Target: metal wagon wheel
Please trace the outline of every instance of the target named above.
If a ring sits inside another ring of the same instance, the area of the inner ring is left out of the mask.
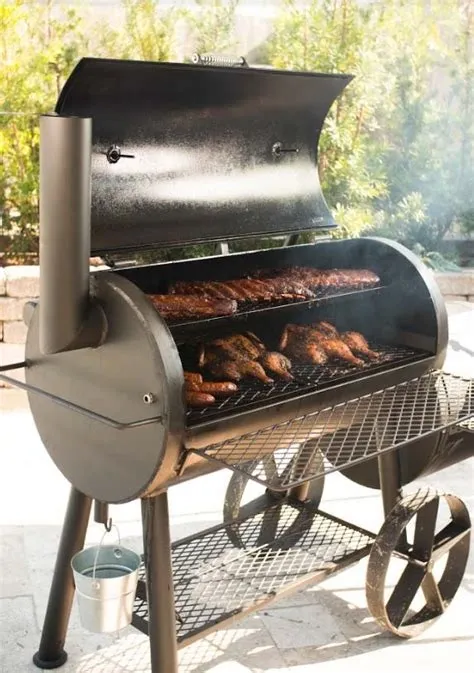
[[[432,489],[421,489],[415,493],[402,498],[388,515],[375,540],[369,558],[366,582],[366,595],[369,609],[379,624],[399,637],[409,638],[420,634],[445,612],[457,592],[463,577],[469,554],[470,532],[470,518],[464,503],[456,496],[439,492]],[[387,590],[387,578],[390,564],[395,559],[405,567],[391,589]],[[450,519],[443,526],[440,520],[440,505],[446,509]],[[438,572],[437,567],[444,564],[444,568]]]
[[[247,487],[252,480],[248,475],[240,472],[233,472],[226,491],[223,509],[223,522],[235,524],[226,528],[226,532],[233,544],[244,549],[247,545],[239,522],[249,516],[262,514],[256,542],[251,544],[257,546],[271,543],[277,535],[290,535],[290,540],[293,545],[299,536],[311,525],[322,498],[324,486],[323,463],[324,459],[321,453],[315,451],[311,459],[314,467],[312,472],[322,474],[302,487],[302,500],[305,504],[305,508],[298,512],[291,521],[283,521],[280,509],[273,507],[284,500],[291,492],[279,492],[266,487],[260,495],[242,505]],[[269,481],[285,483],[292,472],[294,467],[294,459],[289,460],[277,478],[278,472],[277,464],[273,455],[268,455],[254,467]]]

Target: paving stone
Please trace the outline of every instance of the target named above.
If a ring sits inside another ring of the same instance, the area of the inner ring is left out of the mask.
[[[23,344],[8,344],[4,342],[0,342],[0,366],[6,365],[10,363],[18,362],[24,360],[25,352],[25,348]],[[11,372],[11,376],[19,380],[24,382],[24,374],[23,370],[16,370]],[[0,381],[0,388],[7,387],[9,386],[5,383]]]
[[[17,527],[4,527],[0,539],[0,599],[25,595],[31,593],[31,581],[25,548],[23,528],[19,526]]]
[[[337,623],[328,612],[324,605],[312,604],[289,608],[276,608],[263,612],[262,620],[280,650],[316,646],[335,643],[343,644],[346,640]]]

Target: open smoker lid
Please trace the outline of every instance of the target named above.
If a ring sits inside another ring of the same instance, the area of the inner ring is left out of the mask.
[[[324,120],[333,102],[351,80],[351,76],[255,69],[86,58],[80,61],[65,84],[56,106],[58,115],[91,117],[93,122],[92,193],[92,253],[142,249],[160,245],[171,245],[293,232],[335,226],[321,191],[317,166],[317,147]]]

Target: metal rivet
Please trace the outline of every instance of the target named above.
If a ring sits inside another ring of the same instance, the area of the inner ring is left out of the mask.
[[[149,392],[143,395],[143,402],[146,404],[151,404],[155,402],[155,396],[153,393]]]

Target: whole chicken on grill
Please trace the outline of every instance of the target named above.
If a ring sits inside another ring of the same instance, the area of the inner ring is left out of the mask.
[[[201,347],[199,358],[199,366],[205,369],[214,376],[218,377],[222,376],[238,382],[243,376],[250,376],[256,378],[265,383],[273,383],[273,379],[268,376],[261,364],[257,360],[262,354],[265,348],[254,334],[249,333],[248,335],[242,334],[233,335],[215,340]]]
[[[199,367],[216,377],[223,377],[234,381],[238,381],[245,376],[250,376],[268,384],[273,382],[272,374],[289,382],[294,378],[290,371],[292,365],[290,360],[281,353],[274,351],[267,351],[266,347],[253,332],[246,332],[216,339],[202,346],[199,355]]]
[[[328,358],[335,358],[349,363],[356,366],[363,366],[364,361],[354,356],[351,350],[337,334],[336,329],[336,335],[327,333],[333,326],[328,323],[324,323],[321,331],[312,325],[287,325],[284,330],[280,344],[280,348],[288,355],[302,362],[311,362],[315,364],[325,364]],[[320,357],[320,350],[325,354],[325,359]]]
[[[213,350],[217,349],[226,353],[233,359],[238,359],[243,357],[255,360],[265,351],[265,347],[251,333],[247,334],[237,334],[215,340],[210,343]]]
[[[369,359],[374,360],[378,359],[381,356],[377,352],[372,350],[369,346],[364,336],[360,333],[353,331],[348,331],[341,333],[339,333],[336,327],[327,321],[322,321],[310,325],[326,336],[339,338],[342,341],[348,346],[350,350],[366,357]]]
[[[269,351],[271,352],[266,352],[261,356],[260,361],[263,366],[266,370],[276,374],[285,380],[290,381],[295,379],[290,372],[292,365],[291,361],[284,355],[282,353]]]
[[[335,326],[330,323],[326,321],[322,321],[309,325],[317,331],[327,336],[332,337],[338,337],[339,334]]]
[[[307,364],[322,365],[326,363],[328,358],[324,350],[315,339],[311,331],[301,326],[288,324],[285,328],[280,341],[279,347],[288,357],[293,358],[298,362]]]
[[[376,360],[380,357],[379,353],[371,350],[364,336],[358,332],[348,331],[340,334],[341,340],[352,350],[372,360]]]

